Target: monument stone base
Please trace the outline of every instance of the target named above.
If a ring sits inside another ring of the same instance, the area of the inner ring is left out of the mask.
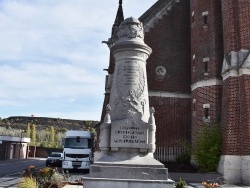
[[[107,188],[149,188],[170,188],[174,187],[173,184],[173,182],[166,180],[167,181],[148,180],[127,179],[116,179],[108,178],[110,179],[105,178],[101,179],[102,178],[84,178],[84,188]]]
[[[169,179],[168,178],[168,171],[163,164],[153,158],[149,154],[145,154],[136,152],[124,152],[120,151],[118,152],[109,152],[100,159],[93,164],[90,168],[90,172],[89,177],[84,177],[84,188],[92,188],[94,187],[103,188],[109,187],[110,188],[147,188],[174,187],[174,181]]]

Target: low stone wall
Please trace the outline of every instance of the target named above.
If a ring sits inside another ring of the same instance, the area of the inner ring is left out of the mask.
[[[36,147],[36,152],[35,157],[39,157],[44,158],[48,157],[48,155],[52,152],[63,152],[63,149],[59,148],[48,148],[40,147]]]

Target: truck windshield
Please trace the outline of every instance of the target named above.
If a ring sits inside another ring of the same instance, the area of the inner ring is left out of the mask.
[[[64,147],[67,148],[76,148],[83,149],[88,148],[89,144],[88,141],[89,143],[89,139],[85,138],[73,137],[75,138],[66,138],[65,141]]]

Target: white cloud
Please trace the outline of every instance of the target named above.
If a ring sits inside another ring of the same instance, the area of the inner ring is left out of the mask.
[[[13,0],[9,1],[0,1],[0,18],[1,22],[0,27],[0,117],[5,117],[19,115],[30,115],[55,117],[77,119],[100,119],[103,99],[105,76],[103,69],[108,67],[109,59],[109,49],[100,41],[107,40],[110,36],[111,30],[116,14],[118,6],[118,1],[85,0]],[[157,0],[148,0],[142,3],[141,0],[134,0],[132,1],[124,1],[124,15],[138,17]]]
[[[69,64],[61,64],[59,63],[54,65],[44,64],[40,64],[24,63],[16,67],[11,67],[6,65],[1,67],[0,72],[0,78],[2,87],[4,88],[0,94],[1,97],[7,96],[12,98],[20,94],[20,98],[25,99],[29,99],[33,98],[35,100],[39,98],[44,96],[48,96],[52,98],[56,98],[79,95],[84,96],[91,96],[93,91],[98,91],[98,88],[103,85],[103,80],[104,74],[99,75],[95,72],[88,71],[85,67]],[[92,86],[100,86],[96,88]],[[14,88],[16,92],[12,92]]]

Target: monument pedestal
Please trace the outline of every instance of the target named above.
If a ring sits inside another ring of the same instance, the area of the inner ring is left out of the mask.
[[[117,179],[95,178],[85,178],[84,181],[84,187],[99,188],[169,188],[173,187],[173,182],[170,183],[168,180],[163,181],[161,180],[148,180],[130,179]]]
[[[173,187],[174,181],[168,179],[168,171],[163,164],[153,158],[149,154],[143,153],[122,151],[116,152],[107,152],[105,156],[104,156],[93,164],[90,169],[90,176],[84,178],[84,187],[90,187],[107,188],[105,187],[114,188],[148,188]]]

